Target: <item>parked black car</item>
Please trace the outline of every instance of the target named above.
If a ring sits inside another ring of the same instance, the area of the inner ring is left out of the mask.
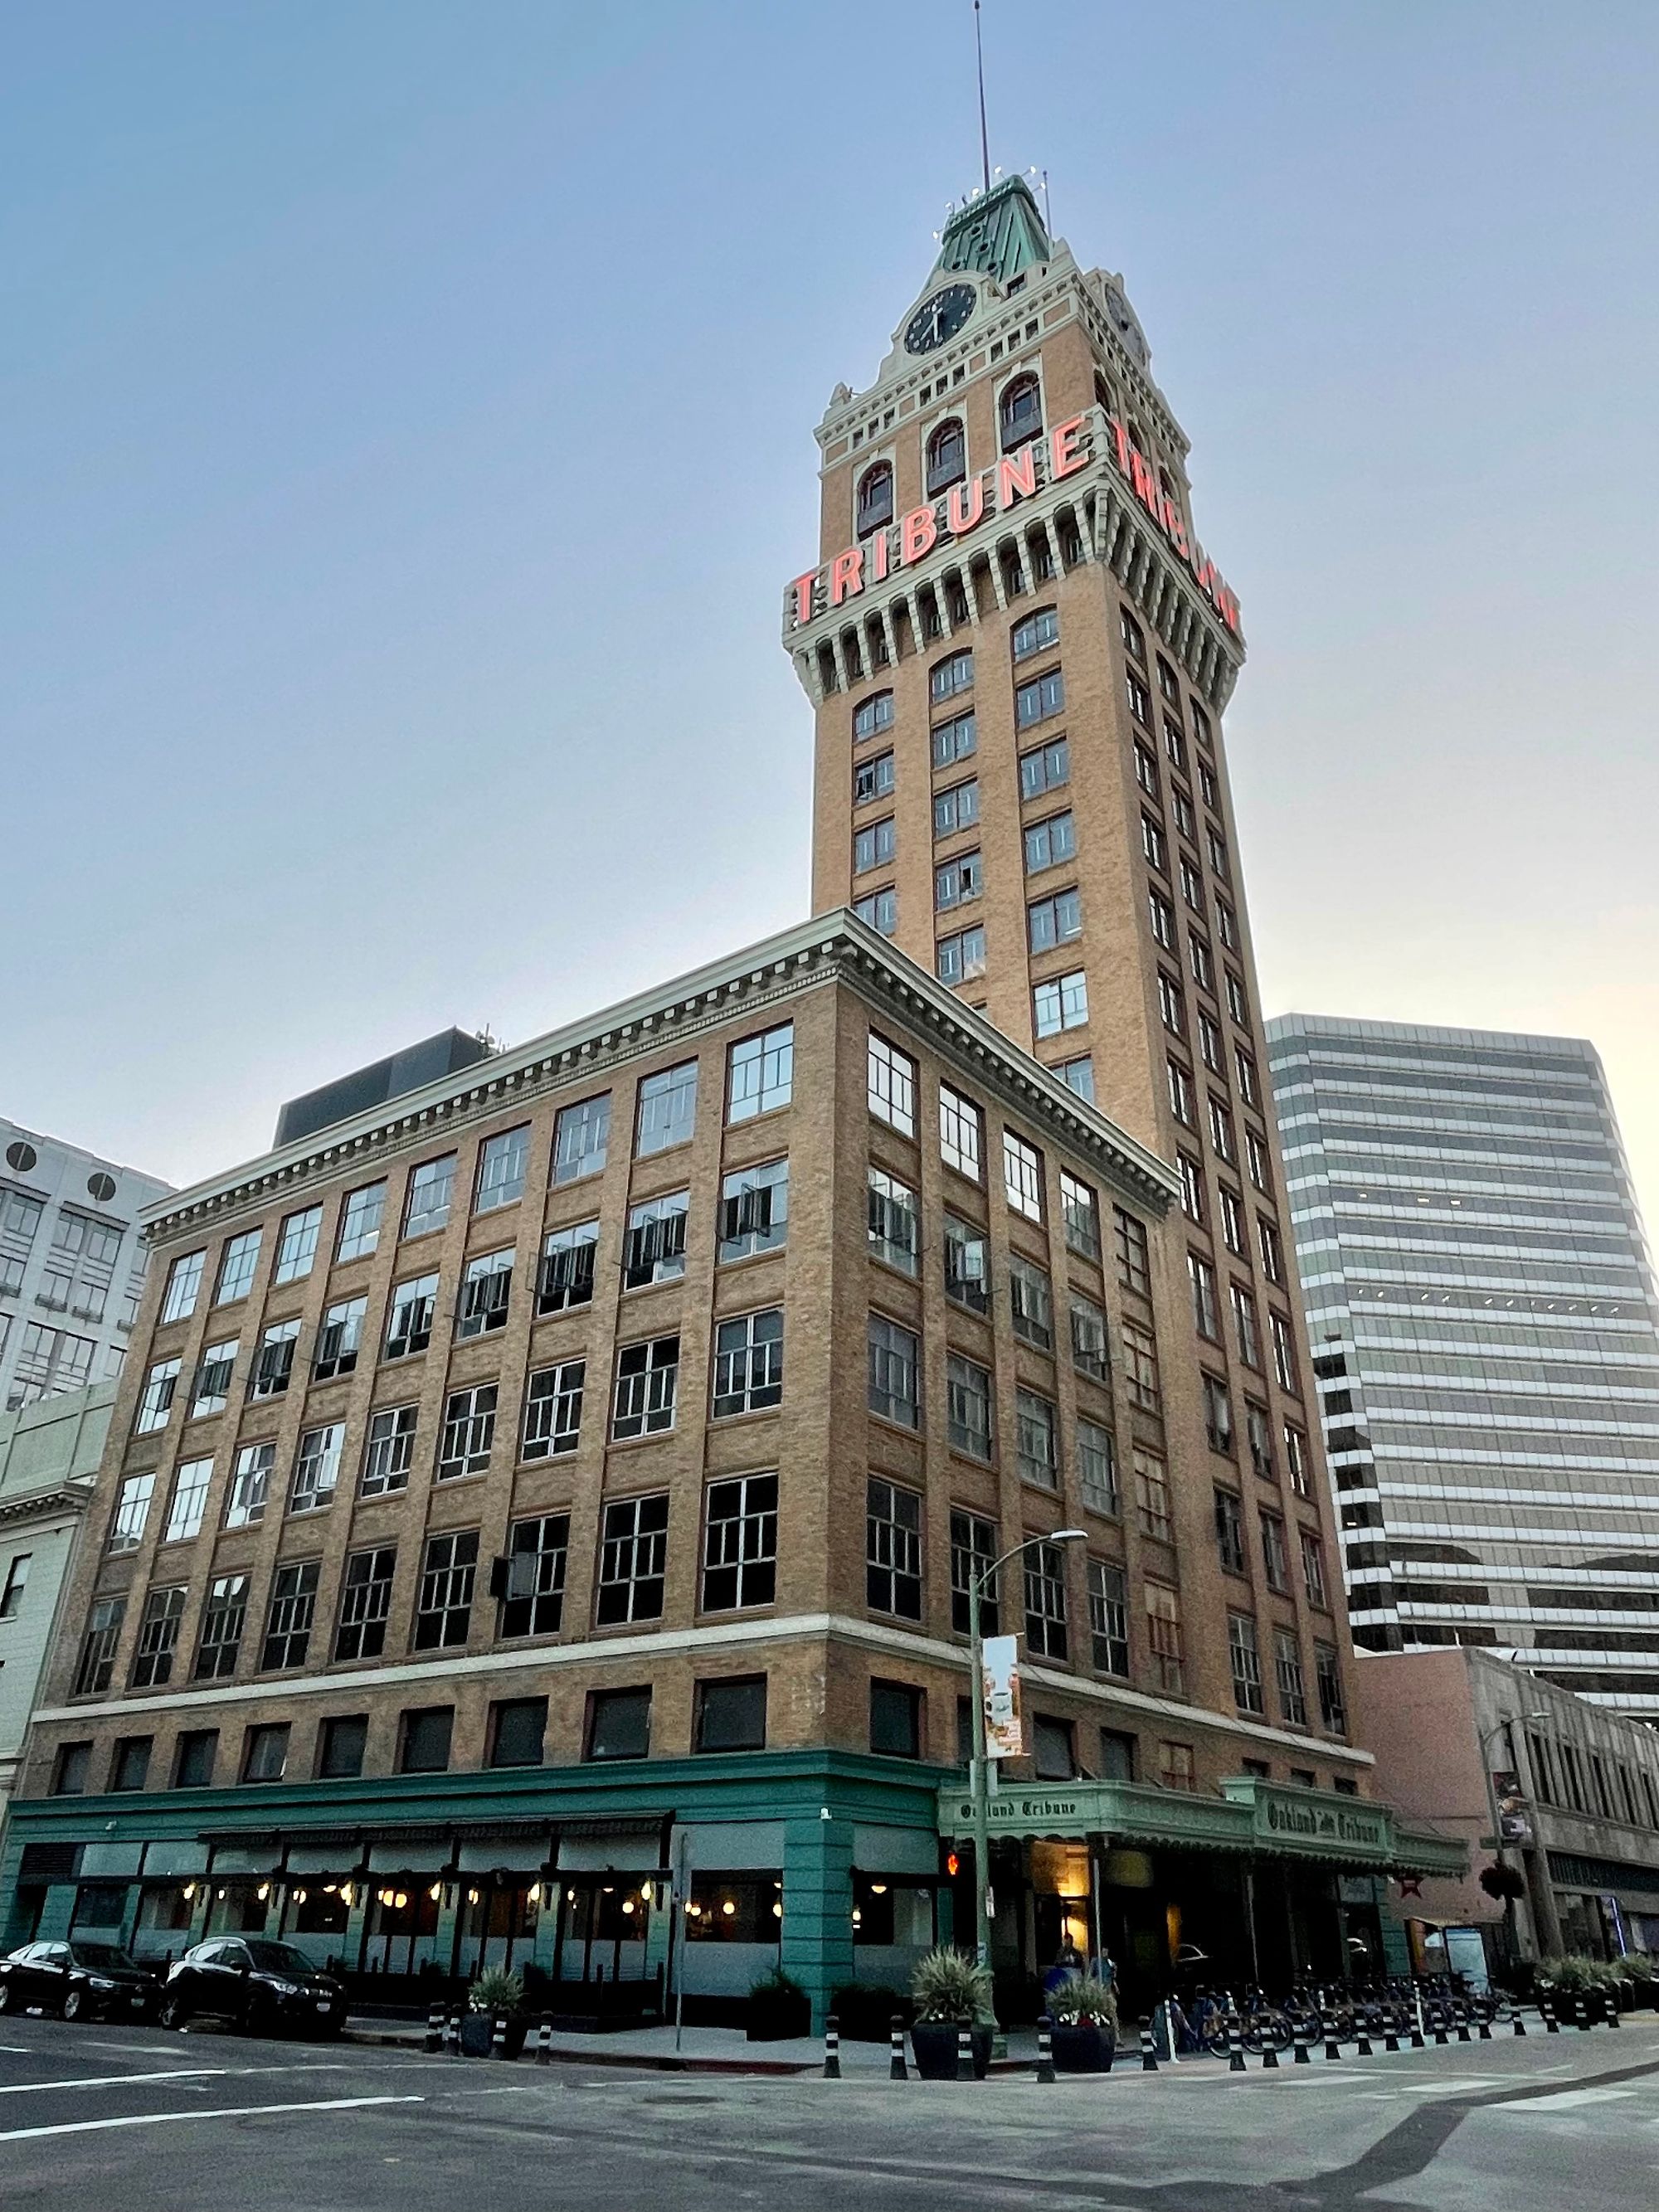
[[[87,2018],[152,2019],[158,2008],[161,1994],[161,1978],[115,1946],[71,1939],[33,1942],[0,1960],[0,2014],[37,2005],[71,2021]]]
[[[343,1986],[291,1945],[253,1936],[218,1937],[194,1947],[168,1969],[159,2016],[164,2027],[179,2028],[195,2014],[219,2016],[247,2029],[269,2032],[282,2027],[304,2027],[326,2037],[338,2034],[345,2023],[346,1999]]]

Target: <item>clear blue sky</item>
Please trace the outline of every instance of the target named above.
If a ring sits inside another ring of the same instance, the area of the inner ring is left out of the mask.
[[[420,0],[76,0],[11,14],[0,94],[0,525],[5,1018],[0,1111],[182,1182],[262,1148],[278,1100],[452,1020],[517,1040],[799,917],[806,907],[810,719],[776,637],[780,589],[815,547],[814,424],[836,380],[866,383],[928,265],[945,201],[975,174],[967,0],[591,6]],[[1170,0],[1155,8],[986,0],[994,161],[1049,167],[1055,225],[1083,260],[1121,270],[1188,434],[1200,529],[1242,596],[1252,653],[1228,726],[1267,1007],[1582,1032],[1601,1044],[1659,1231],[1659,967],[1656,949],[1654,677],[1659,8],[1608,0],[1569,13],[1522,0]]]

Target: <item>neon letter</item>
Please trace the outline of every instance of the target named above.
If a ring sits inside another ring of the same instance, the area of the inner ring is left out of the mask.
[[[947,527],[952,535],[959,537],[972,530],[982,519],[985,510],[985,488],[982,477],[977,475],[968,483],[958,483],[950,489],[947,506]]]
[[[885,579],[889,572],[890,547],[887,532],[884,528],[878,532],[870,543],[871,560],[870,581],[878,582]]]
[[[1021,496],[1034,496],[1036,491],[1035,446],[1028,443],[1015,457],[1004,457],[998,464],[997,504],[999,510],[1006,511]]]
[[[811,620],[814,587],[818,572],[815,570],[805,574],[794,580],[793,586],[795,597],[796,626],[805,626]]]
[[[863,548],[855,546],[836,556],[831,569],[830,586],[830,603],[832,607],[839,605],[845,597],[855,594],[862,590]]]
[[[1055,427],[1051,435],[1049,471],[1050,480],[1059,480],[1085,466],[1090,456],[1083,447],[1083,434],[1087,426],[1088,417],[1080,415]]]
[[[905,564],[914,564],[924,557],[936,544],[939,532],[932,507],[921,507],[904,515],[901,526],[901,558]]]

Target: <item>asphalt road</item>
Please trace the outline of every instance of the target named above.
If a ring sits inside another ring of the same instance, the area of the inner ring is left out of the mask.
[[[375,2048],[8,2018],[0,2021],[0,2206],[154,2212],[519,2212],[569,2207],[586,2212],[720,2212],[750,2205],[795,2212],[958,2212],[958,2208],[1088,2208],[1099,2212],[1358,2212],[1362,2205],[1448,2212],[1651,2212],[1659,2200],[1659,2015],[1638,2015],[1620,2031],[1510,2039],[1231,2077],[1214,2062],[1042,2086],[1026,2077],[962,2085],[672,2075],[625,2069],[452,2061]]]

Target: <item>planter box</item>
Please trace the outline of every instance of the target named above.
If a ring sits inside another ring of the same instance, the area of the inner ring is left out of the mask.
[[[460,2044],[463,2055],[470,2057],[488,2057],[492,2048],[494,2023],[492,2017],[486,2014],[469,2012],[462,2016],[460,2027]]]
[[[1115,2054],[1115,2037],[1109,2026],[1091,2022],[1055,2023],[1052,2025],[1051,2034],[1054,2063],[1057,2073],[1087,2074],[1109,2072]]]
[[[911,2026],[910,2035],[918,2075],[926,2080],[954,2080],[957,2073],[958,2027],[955,2023],[916,2021]],[[971,2032],[975,2078],[984,2079],[988,2069],[993,2039],[990,2027],[975,2027]]]

